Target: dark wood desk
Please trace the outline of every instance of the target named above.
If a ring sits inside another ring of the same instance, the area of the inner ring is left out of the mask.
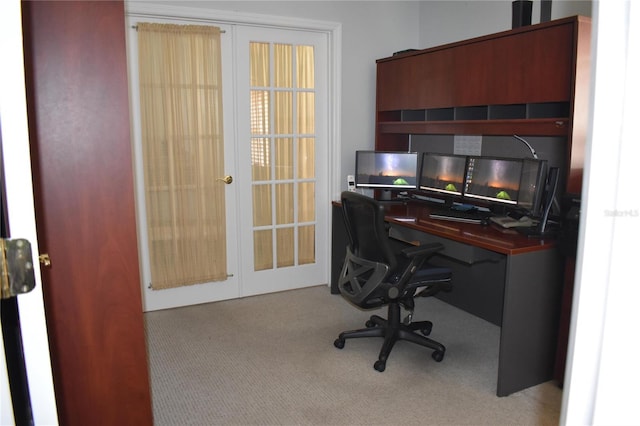
[[[496,225],[490,225],[486,226],[431,218],[429,216],[433,208],[429,203],[411,202],[404,203],[390,202],[388,208],[387,222],[416,230],[485,249],[507,255],[514,255],[554,248],[556,244],[554,239],[546,239],[530,238],[521,234],[514,230],[502,228]]]
[[[553,239],[530,238],[494,225],[477,225],[428,218],[432,208],[428,203],[415,202],[399,203],[389,203],[387,219],[390,237],[413,244],[439,242],[445,247],[431,263],[452,268],[454,291],[439,294],[440,299],[501,327],[497,389],[497,396],[504,396],[552,379],[554,367],[562,286],[562,258]],[[344,257],[347,240],[340,204],[334,202],[333,209],[332,276],[331,291],[337,293],[337,282]]]

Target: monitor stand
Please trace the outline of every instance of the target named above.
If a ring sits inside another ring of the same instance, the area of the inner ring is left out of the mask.
[[[409,196],[401,196],[393,197],[392,190],[378,190],[376,197],[376,201],[385,204],[405,204],[409,200]]]
[[[391,201],[392,197],[391,196],[391,190],[380,190],[378,201]]]

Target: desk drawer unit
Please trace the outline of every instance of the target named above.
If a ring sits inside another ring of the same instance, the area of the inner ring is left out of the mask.
[[[431,264],[450,268],[453,274],[452,278],[453,290],[449,293],[440,292],[436,297],[448,303],[494,324],[500,326],[502,321],[506,267],[506,256],[502,254],[415,230],[400,226],[391,226],[389,232],[391,237],[413,244],[441,243],[444,248],[435,256],[430,259]]]

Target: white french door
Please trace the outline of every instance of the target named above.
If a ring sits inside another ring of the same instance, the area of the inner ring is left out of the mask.
[[[150,255],[145,216],[144,183],[141,142],[137,39],[135,27],[137,22],[171,23],[185,25],[192,23],[175,19],[128,16],[128,46],[134,135],[133,136],[139,223],[143,302],[146,311],[196,304],[327,283],[328,269],[327,248],[329,236],[326,204],[329,200],[327,99],[328,37],[324,32],[275,29],[253,26],[210,23],[221,28],[224,131],[225,175],[232,176],[233,182],[224,185],[227,234],[226,252],[228,276],[226,280],[160,290],[151,289]],[[268,53],[259,55],[262,67],[267,66],[269,79],[251,83],[251,50]],[[292,115],[286,118],[274,113],[275,107],[285,105]],[[263,121],[264,127],[256,129],[256,117]],[[272,79],[276,71],[288,77]]]
[[[225,176],[235,177],[236,161],[233,134],[234,118],[232,112],[234,108],[233,99],[233,74],[224,68],[226,64],[231,65],[233,61],[233,46],[231,37],[221,36],[221,45],[223,68],[222,84],[224,143],[224,171],[214,184],[224,187],[225,197],[226,246],[220,248],[222,258],[227,257],[227,276],[225,280],[158,290],[151,287],[151,276],[149,240],[146,215],[145,186],[141,132],[140,95],[138,61],[138,39],[135,27],[138,22],[168,23],[182,25],[191,24],[182,20],[144,17],[139,19],[128,17],[128,39],[129,70],[131,87],[134,156],[136,183],[136,195],[138,207],[138,223],[144,311],[149,311],[234,298],[239,296],[238,250],[236,200],[237,190],[233,181],[226,185],[224,181]],[[216,25],[227,34],[231,33],[231,26]]]
[[[260,294],[327,283],[327,249],[328,231],[327,208],[328,192],[327,57],[327,37],[326,33],[239,26],[236,30],[237,50],[237,116],[239,169],[238,189],[242,195],[239,212],[242,253],[242,295]]]

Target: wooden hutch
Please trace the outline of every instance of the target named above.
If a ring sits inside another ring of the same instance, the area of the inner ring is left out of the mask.
[[[588,111],[591,19],[577,16],[524,27],[427,49],[402,53],[377,61],[377,80],[375,150],[405,151],[409,149],[409,135],[492,135],[557,136],[566,142],[566,167],[564,171],[565,192],[579,194],[581,189]]]

